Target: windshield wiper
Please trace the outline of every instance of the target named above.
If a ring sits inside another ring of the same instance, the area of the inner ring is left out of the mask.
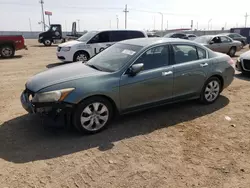
[[[101,70],[95,66],[94,65],[86,64],[84,64],[92,68],[97,70],[101,71],[103,70]]]

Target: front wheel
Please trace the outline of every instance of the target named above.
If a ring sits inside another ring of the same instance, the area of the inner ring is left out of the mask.
[[[52,41],[47,39],[48,40],[46,40],[43,42],[45,46],[51,46],[52,45]]]
[[[76,53],[75,54],[73,60],[73,62],[79,62],[79,61],[83,62],[87,62],[89,59],[89,55],[85,52],[81,51]]]
[[[110,102],[104,98],[100,97],[93,97],[86,100],[79,104],[75,111],[73,115],[73,122],[76,129],[82,133],[93,134],[101,131],[107,127],[111,120],[113,115],[113,110],[112,106]]]
[[[221,81],[216,77],[212,77],[208,79],[204,86],[201,94],[200,97],[201,102],[205,104],[210,104],[216,101],[218,98],[220,94],[221,90]]]
[[[10,58],[14,56],[15,55],[15,51],[13,47],[11,46],[5,45],[7,46],[4,46],[0,47],[0,54],[2,58]]]

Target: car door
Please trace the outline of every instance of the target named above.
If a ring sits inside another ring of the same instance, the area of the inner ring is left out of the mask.
[[[143,106],[148,106],[156,104],[163,101],[171,100],[172,96],[173,80],[173,67],[169,63],[169,45],[163,45],[154,47],[145,51],[133,64],[144,63],[144,69],[135,76],[130,76],[124,73],[121,77],[120,84],[120,96],[121,108],[125,111],[135,110]]]
[[[232,41],[229,37],[223,36],[219,37],[221,38],[221,52],[226,53],[228,53],[232,45]]]
[[[209,44],[209,48],[214,51],[218,52],[222,52],[221,45],[221,41],[220,37],[215,36],[217,37],[213,37],[211,41],[212,43]]]
[[[92,44],[90,45],[91,47],[91,52],[92,52],[91,54],[95,55],[99,53],[111,45],[112,45],[112,42],[110,42],[110,32],[108,31],[103,31],[105,32],[101,32],[96,35],[90,40],[88,44]]]
[[[174,99],[181,99],[187,97],[191,97],[195,96],[200,93],[205,81],[207,77],[207,74],[209,70],[209,61],[207,58],[207,52],[206,50],[196,46],[188,44],[174,44],[172,45],[173,49],[174,63],[173,68],[174,77],[173,96]]]

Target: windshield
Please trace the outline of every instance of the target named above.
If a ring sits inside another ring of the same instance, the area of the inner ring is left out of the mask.
[[[88,32],[81,36],[81,37],[77,39],[77,41],[86,42],[87,42],[99,32],[97,31],[92,31]]]
[[[205,36],[200,36],[202,37],[198,37],[194,39],[194,41],[200,43],[204,44],[208,43],[209,39],[209,37]]]
[[[118,43],[115,44],[107,48],[103,51],[92,58],[85,64],[92,67],[94,67],[102,71],[113,72],[120,70],[124,65],[142,49],[142,46],[133,45]]]

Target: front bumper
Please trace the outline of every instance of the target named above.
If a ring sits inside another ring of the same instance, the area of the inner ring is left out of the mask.
[[[250,74],[250,60],[246,59],[239,59],[241,60],[237,60],[235,66],[236,70],[242,72],[249,72]]]
[[[74,104],[67,103],[63,102],[43,103],[32,103],[31,99],[34,95],[35,94],[27,89],[23,91],[20,97],[20,99],[22,106],[28,113],[33,114],[38,114],[47,116],[55,120],[60,119],[60,117],[64,117],[65,123],[65,125],[70,125],[72,112],[75,106]]]
[[[57,54],[57,58],[61,61],[66,62],[73,62],[73,56],[74,56],[73,52],[69,51],[65,52],[64,51],[60,51],[58,52],[57,50],[56,56]]]

